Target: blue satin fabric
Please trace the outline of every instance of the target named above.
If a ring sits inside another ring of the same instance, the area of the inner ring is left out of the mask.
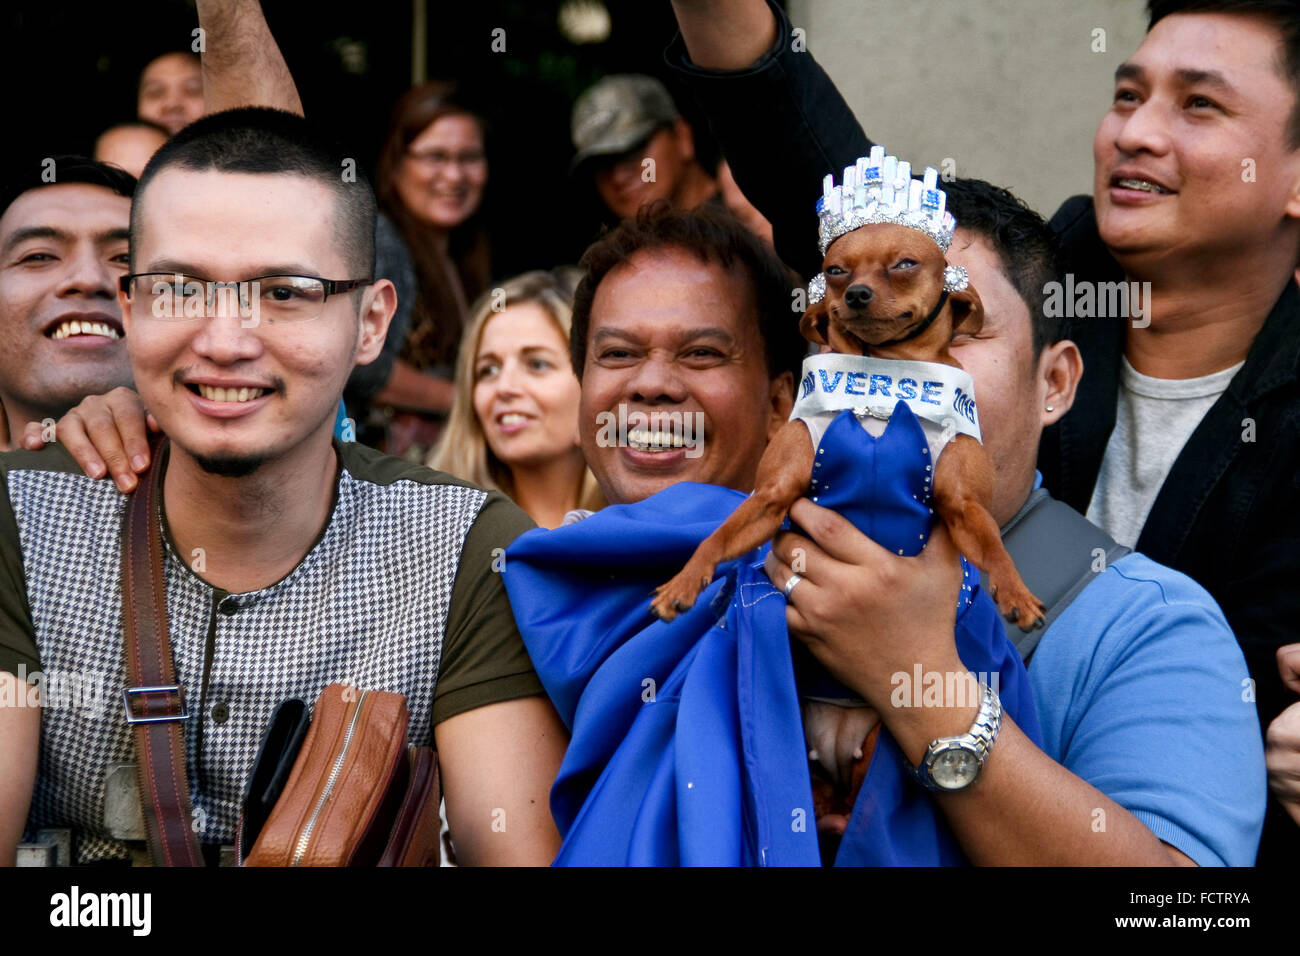
[[[928,538],[932,517],[928,503],[933,475],[928,444],[920,422],[905,402],[899,401],[882,435],[873,438],[858,422],[852,410],[841,411],[827,427],[816,455],[809,494],[819,505],[835,510],[888,551],[911,556],[919,554]]]
[[[679,571],[697,547],[745,498],[740,493],[714,486],[683,482],[637,504],[609,507],[574,525],[525,533],[507,550],[504,580],[521,633],[538,674],[572,737],[551,796],[551,808],[564,841],[555,865],[820,865],[797,685],[782,596],[762,570],[769,545],[722,565],[690,611],[665,624],[648,612],[653,590]],[[838,854],[836,865],[959,864],[965,860],[926,791],[913,780],[894,741],[883,731]],[[995,610],[969,566],[955,636],[960,657],[972,672],[998,673],[1003,707],[1027,735],[1040,739],[1024,665],[1003,632]],[[893,454],[858,459],[857,488],[890,489],[891,511],[908,519],[877,535],[913,536],[931,517],[897,500],[900,484],[888,478],[904,447],[918,448],[919,425],[906,406],[878,440],[849,422],[868,442],[900,443]],[[857,434],[827,430],[819,460],[862,453]],[[826,485],[834,495],[855,473],[836,461]]]

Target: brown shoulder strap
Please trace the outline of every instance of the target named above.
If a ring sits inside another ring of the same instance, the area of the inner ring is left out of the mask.
[[[151,855],[155,866],[201,866],[205,865],[192,827],[183,725],[187,717],[182,689],[176,682],[169,635],[158,507],[163,458],[167,445],[165,438],[154,443],[150,468],[128,499],[122,527],[121,584],[127,684],[123,691],[126,721],[134,727],[139,788]]]

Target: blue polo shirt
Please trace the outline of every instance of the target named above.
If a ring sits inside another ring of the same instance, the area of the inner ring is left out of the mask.
[[[1248,669],[1235,637],[1213,598],[1195,580],[1133,552],[1114,562],[1081,592],[1045,633],[1030,661],[1028,673],[1037,705],[1045,753],[1138,817],[1155,835],[1202,865],[1253,866],[1264,819],[1267,789],[1263,747]],[[1098,826],[1098,817],[1079,826]]]

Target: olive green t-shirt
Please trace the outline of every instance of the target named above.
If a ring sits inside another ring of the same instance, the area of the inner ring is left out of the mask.
[[[432,709],[432,724],[488,704],[544,693],[515,624],[500,573],[504,548],[534,523],[502,493],[480,491],[468,483],[357,444],[335,442],[343,474],[364,487],[373,486],[371,513],[385,511],[383,490],[410,484],[471,489],[476,499],[461,506],[477,510],[460,540],[444,627]],[[54,444],[38,452],[20,451],[0,454],[0,616],[0,672],[39,672],[42,660],[29,590],[25,569],[24,548],[58,552],[61,541],[30,539],[42,522],[28,519],[28,541],[20,531],[20,518],[35,518],[33,510],[49,508],[67,511],[64,523],[96,537],[100,566],[118,566],[117,526],[125,500],[107,480],[89,480],[63,447]],[[50,594],[65,592],[69,600],[91,600],[68,585],[98,569],[76,567],[78,555],[70,550],[67,560],[42,563],[59,568],[63,581],[44,581],[41,605],[51,605]],[[18,478],[28,479],[40,472],[41,491],[23,496],[16,512],[10,485]],[[117,577],[104,581],[101,573],[94,599],[102,605],[119,600]],[[380,562],[402,562],[401,548],[370,540],[367,544]],[[337,518],[338,490],[336,486],[334,508],[312,551],[319,549]],[[366,541],[365,526],[351,529],[346,539]],[[213,587],[216,605],[229,593]],[[107,549],[116,550],[111,561],[103,561]]]

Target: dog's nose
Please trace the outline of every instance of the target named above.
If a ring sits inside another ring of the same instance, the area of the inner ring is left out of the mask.
[[[871,288],[867,286],[858,284],[850,287],[845,291],[845,302],[850,308],[859,309],[866,307],[873,297],[873,292]]]

